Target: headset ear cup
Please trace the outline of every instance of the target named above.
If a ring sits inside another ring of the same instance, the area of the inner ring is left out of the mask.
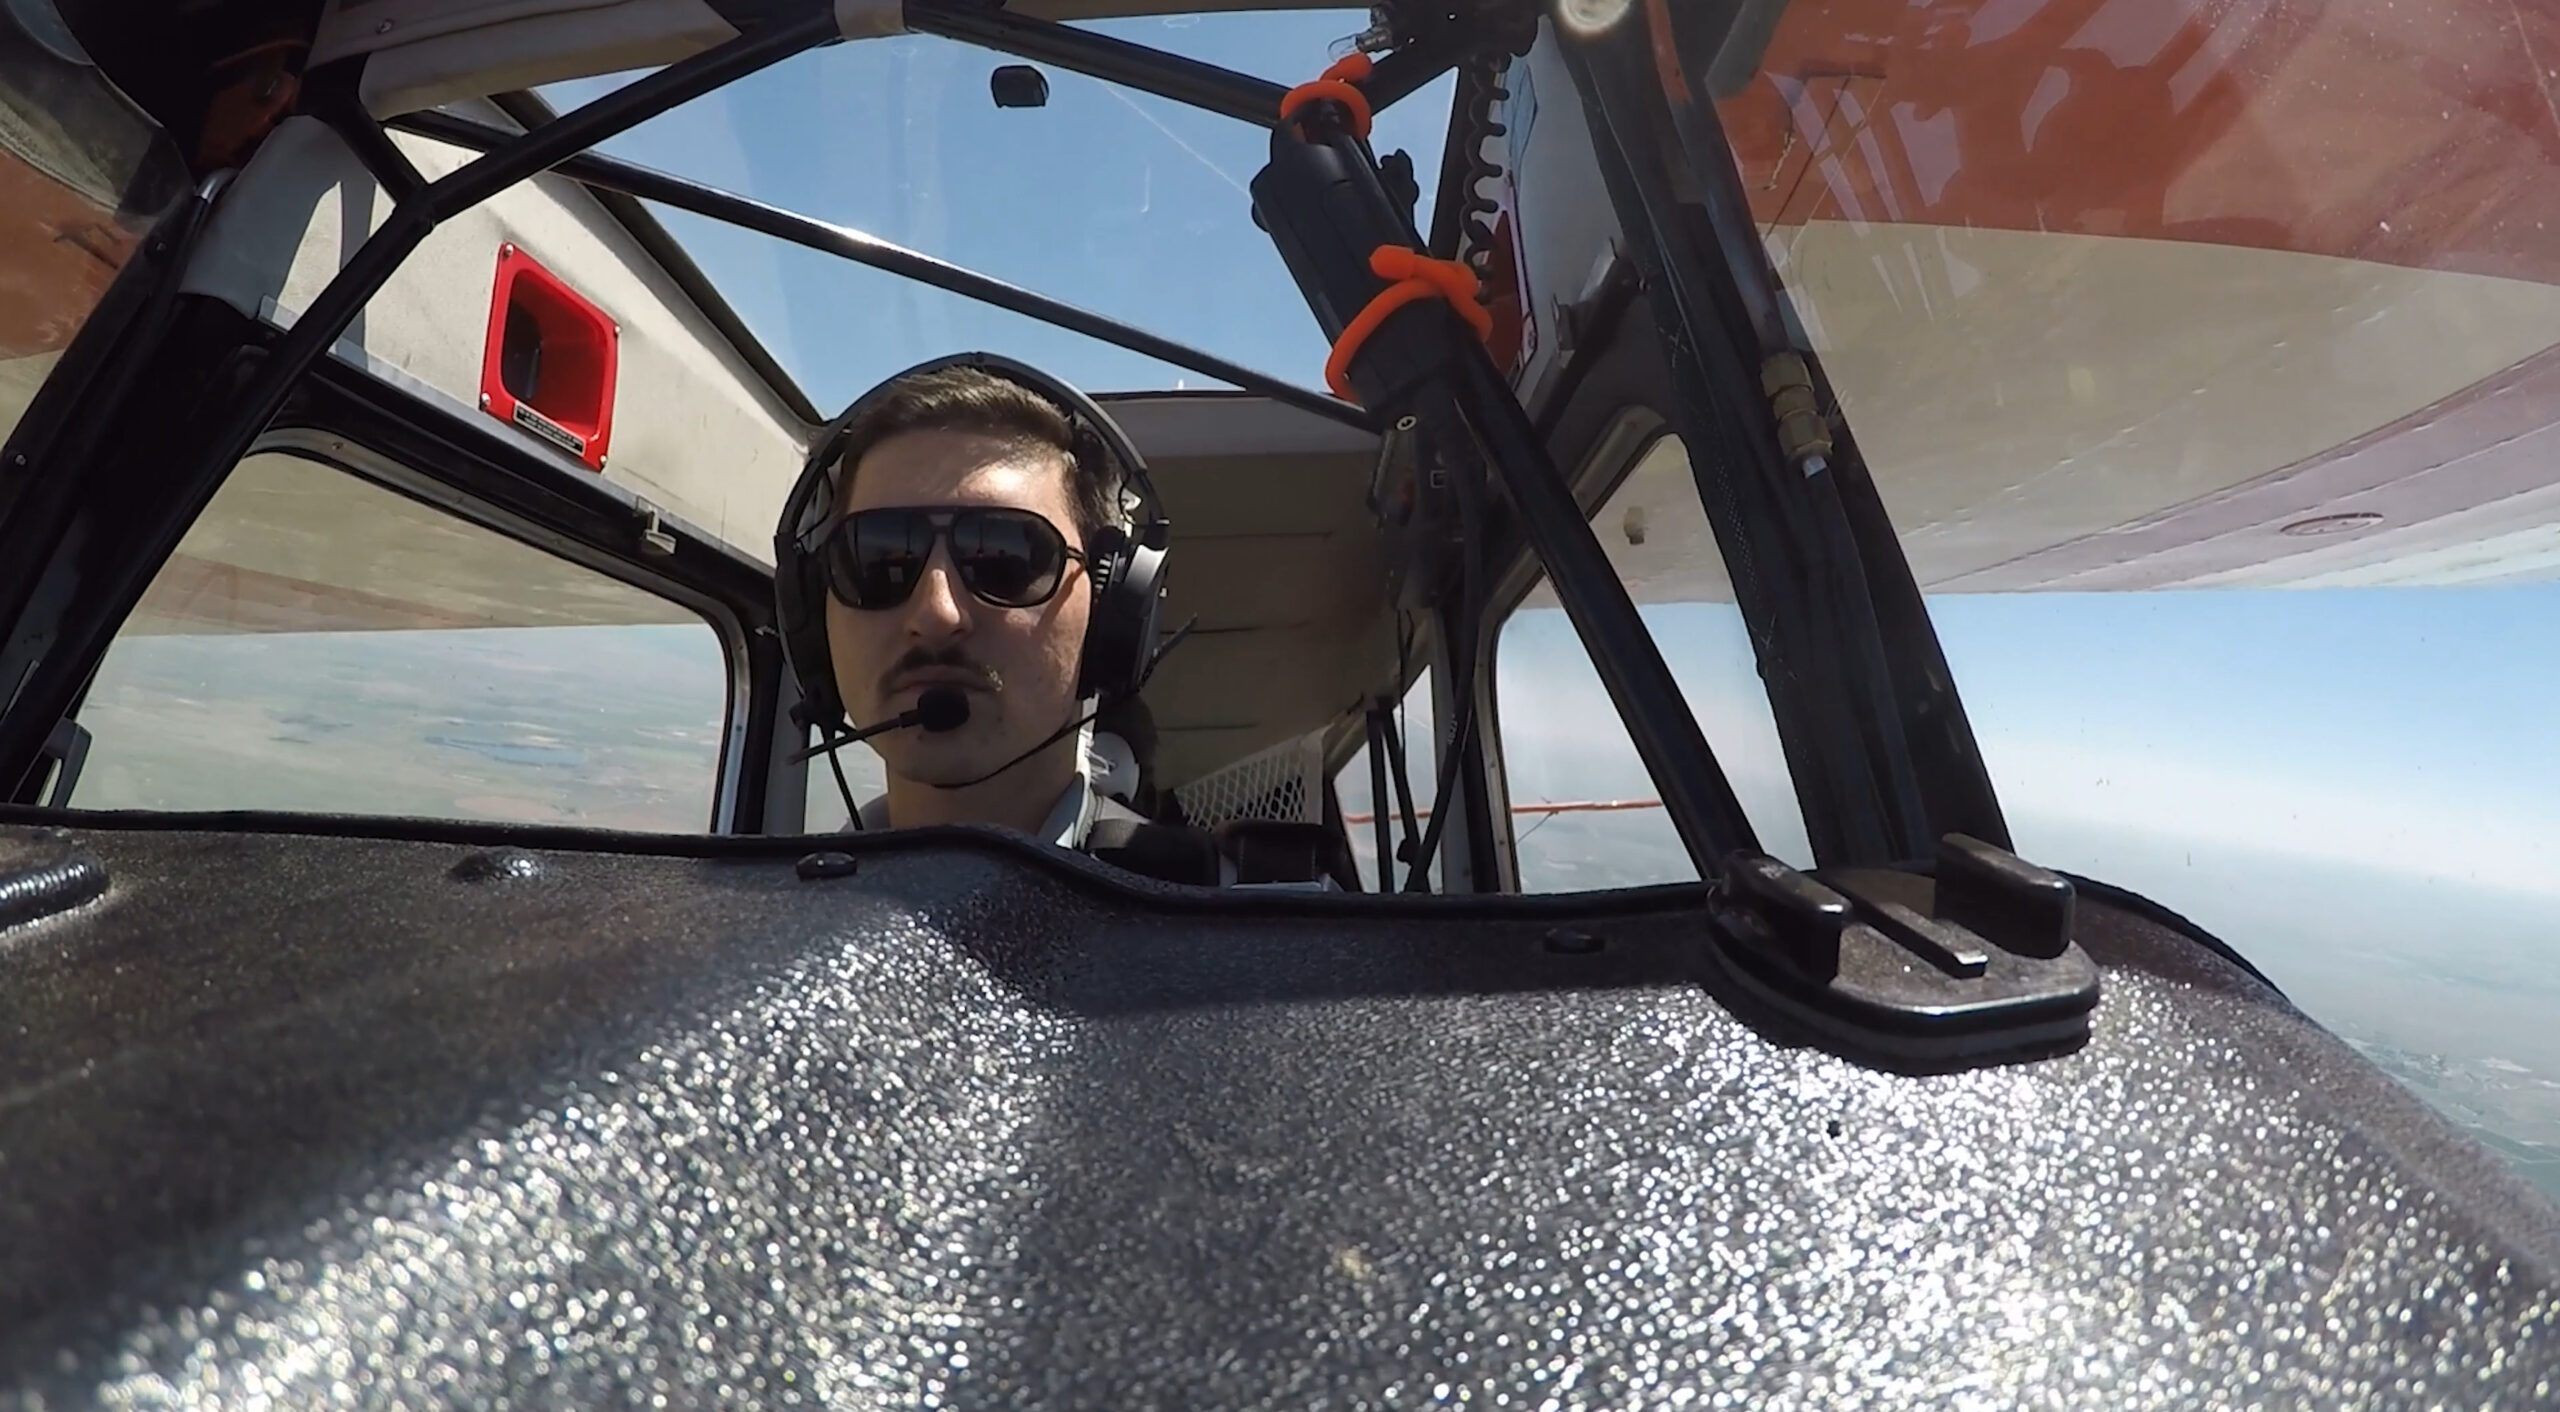
[[[801,693],[803,724],[816,727],[823,733],[845,725],[845,710],[835,682],[825,620],[825,590],[822,568],[809,556],[795,555],[789,571],[776,573],[777,598],[784,598],[778,618],[786,659]]]
[[[1128,664],[1126,694],[1135,695],[1145,683],[1154,663],[1155,654],[1161,638],[1161,619],[1165,593],[1166,550],[1142,544],[1132,548],[1126,578],[1133,623]]]
[[[1143,682],[1158,636],[1163,587],[1164,551],[1131,542],[1125,534],[1113,531],[1111,567],[1098,577],[1092,617],[1089,621],[1079,695],[1115,701],[1134,696]]]
[[[1129,542],[1126,533],[1117,527],[1105,527],[1094,534],[1087,550],[1086,571],[1092,581],[1092,594],[1098,616],[1101,605],[1108,601],[1112,586],[1120,580]]]
[[[837,691],[826,632],[824,567],[819,558],[802,550],[802,538],[824,514],[818,507],[834,500],[834,480],[826,473],[835,443],[827,438],[805,466],[801,477],[786,500],[776,536],[774,583],[777,628],[787,667],[802,697],[796,714],[803,728],[815,727],[823,734],[845,725],[845,710]]]
[[[1084,570],[1090,585],[1088,619],[1079,665],[1078,698],[1109,694],[1114,680],[1114,658],[1118,651],[1114,617],[1120,611],[1115,589],[1123,578],[1122,564],[1127,548],[1127,536],[1115,526],[1095,530],[1086,544]]]

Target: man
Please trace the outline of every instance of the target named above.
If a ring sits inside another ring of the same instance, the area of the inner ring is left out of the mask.
[[[790,496],[777,535],[777,608],[787,652],[818,724],[834,726],[838,707],[886,763],[887,792],[858,810],[864,829],[959,823],[1000,825],[1162,880],[1195,884],[1278,883],[1332,885],[1355,875],[1346,858],[1313,826],[1230,822],[1217,835],[1145,817],[1102,791],[1144,801],[1155,797],[1139,777],[1153,755],[1153,725],[1136,694],[1154,661],[1165,528],[1139,456],[1097,406],[1047,377],[987,355],[971,353],[903,373],[856,404]],[[1096,714],[1122,738],[1089,753],[1087,724]],[[964,713],[927,708],[928,695],[966,700]],[[1138,525],[1126,511],[1133,498],[1145,513]]]
[[[1094,792],[1087,779],[1083,657],[1094,606],[1094,546],[1123,525],[1121,471],[1060,404],[1016,380],[967,364],[905,374],[868,398],[843,431],[834,513],[818,554],[826,564],[825,639],[832,676],[849,719],[857,724],[887,722],[915,708],[928,690],[956,690],[969,702],[965,722],[947,730],[896,729],[870,740],[886,765],[887,791],[859,811],[865,829],[967,823],[1003,825],[1068,848],[1084,848],[1098,817],[1136,818]]]

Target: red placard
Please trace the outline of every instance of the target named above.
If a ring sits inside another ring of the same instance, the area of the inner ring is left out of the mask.
[[[591,468],[601,471],[610,439],[618,369],[618,326],[609,316],[517,246],[500,246],[485,342],[479,402],[484,411],[561,448]]]

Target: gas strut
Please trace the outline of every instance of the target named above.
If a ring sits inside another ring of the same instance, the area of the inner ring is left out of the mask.
[[[1730,854],[1759,851],[1751,825],[1624,585],[1518,400],[1480,342],[1471,276],[1458,267],[1425,258],[1407,208],[1393,200],[1367,142],[1368,106],[1357,85],[1365,70],[1355,59],[1292,91],[1270,141],[1270,160],[1250,184],[1256,212],[1335,350],[1327,371],[1337,393],[1352,397],[1390,425],[1410,414],[1453,475],[1495,475],[1628,731],[1701,878],[1722,880]]]

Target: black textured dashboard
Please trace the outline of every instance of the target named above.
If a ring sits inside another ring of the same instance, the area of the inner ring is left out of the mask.
[[[1700,964],[1695,889],[1556,903],[1178,895],[993,839],[852,840],[857,866],[800,868],[775,845],[647,853],[86,826],[50,841],[0,828],[0,859],[71,848],[91,859],[0,891],[0,1385],[41,1406],[1290,1407],[1376,1405],[2009,1408],[2560,1406],[2560,1219],[2489,1157],[2238,968],[2156,923],[2083,898],[2077,937],[2104,975],[2090,1043],[2058,1059],[1953,1074],[1882,1073],[1754,1029],[1720,1003]]]

